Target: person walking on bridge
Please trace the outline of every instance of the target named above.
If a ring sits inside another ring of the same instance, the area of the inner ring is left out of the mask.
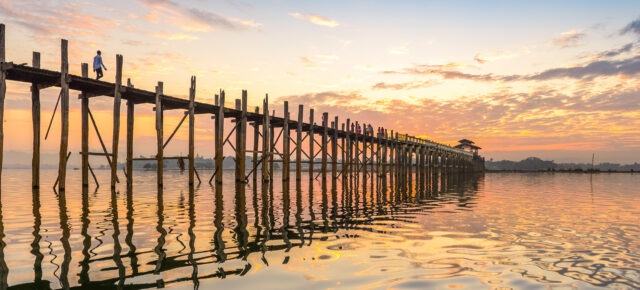
[[[94,58],[93,65],[94,72],[96,72],[96,80],[98,80],[103,77],[102,67],[105,71],[108,69],[104,65],[102,61],[101,52],[99,49],[97,52],[97,54]]]

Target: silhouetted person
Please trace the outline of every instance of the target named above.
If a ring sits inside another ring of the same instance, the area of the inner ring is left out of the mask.
[[[101,55],[101,51],[99,50],[98,49],[97,54],[94,58],[93,65],[94,72],[96,72],[96,80],[98,80],[103,77],[102,67],[106,72],[107,68],[104,65],[102,61]]]

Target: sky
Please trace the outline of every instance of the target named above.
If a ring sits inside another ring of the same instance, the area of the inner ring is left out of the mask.
[[[243,89],[248,90],[250,108],[261,105],[266,93],[278,117],[282,115],[282,101],[287,100],[295,120],[299,103],[316,111],[317,120],[324,111],[343,120],[347,118],[450,144],[464,137],[475,141],[487,159],[521,160],[531,155],[558,162],[590,162],[593,153],[597,162],[640,163],[640,5],[635,1],[288,1],[192,0],[66,1],[0,0],[0,21],[6,25],[7,61],[31,63],[32,50],[42,52],[42,68],[60,70],[60,38],[69,39],[71,73],[80,75],[80,63],[91,63],[96,50],[101,50],[107,69],[104,80],[114,81],[116,53],[124,56],[124,78],[130,78],[136,87],[153,91],[157,81],[164,81],[164,93],[186,99],[192,74],[197,77],[196,100],[213,103],[214,94],[224,88],[230,108]],[[31,152],[31,106],[29,85],[9,81],[5,106],[5,151]],[[136,106],[135,155],[156,154],[153,105]],[[111,143],[113,98],[91,98],[91,107],[106,143]],[[213,156],[213,119],[199,115],[196,124],[196,150],[200,155]],[[75,91],[71,96],[70,151],[80,151],[80,102]],[[42,90],[42,128],[45,132],[60,88]],[[42,153],[56,153],[59,145],[59,114],[54,121],[49,138],[42,143]],[[181,128],[165,155],[187,153],[187,127]],[[165,136],[174,129],[183,112],[170,111],[165,114]],[[126,129],[121,126],[120,153],[125,151]],[[100,148],[94,133],[90,132],[92,152]]]

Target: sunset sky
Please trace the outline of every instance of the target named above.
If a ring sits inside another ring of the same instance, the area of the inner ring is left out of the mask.
[[[153,91],[157,81],[164,81],[165,94],[187,97],[191,75],[197,76],[197,100],[210,103],[218,89],[226,90],[229,107],[245,88],[249,94],[250,108],[260,105],[267,92],[279,117],[282,112],[281,100],[288,100],[295,119],[298,103],[344,120],[348,118],[451,144],[465,137],[483,147],[482,154],[488,158],[517,160],[532,156],[563,162],[591,162],[591,154],[596,153],[596,162],[640,163],[640,6],[637,1],[274,1],[198,0],[62,1],[0,0],[0,21],[6,25],[8,62],[31,63],[32,50],[41,52],[43,68],[60,70],[60,38],[69,39],[71,73],[80,74],[80,62],[91,63],[96,50],[101,49],[106,66],[105,81],[115,80],[115,54],[124,54],[124,78],[130,78],[136,87]],[[9,81],[5,110],[5,150],[31,152],[31,106],[29,86]],[[154,113],[150,104],[136,107],[136,154],[155,154]],[[110,143],[113,99],[105,97],[91,99],[91,108],[99,122],[104,140]],[[207,116],[198,116],[196,136],[198,154],[213,156],[213,121]],[[80,124],[78,92],[71,93],[71,151],[80,150]],[[59,88],[49,88],[42,92],[42,131],[46,130]],[[44,153],[56,153],[59,145],[59,119],[55,120],[50,138],[42,143]],[[186,153],[187,130],[185,126],[167,150],[172,154]],[[173,130],[183,112],[166,112],[165,137]],[[121,127],[121,149],[124,153],[125,126]],[[92,131],[92,152],[100,149]]]

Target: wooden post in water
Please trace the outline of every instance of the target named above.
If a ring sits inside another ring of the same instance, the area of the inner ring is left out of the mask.
[[[337,179],[337,164],[338,154],[337,150],[338,148],[337,144],[338,132],[338,118],[339,117],[335,116],[335,120],[333,123],[334,135],[333,133],[331,141],[332,143],[332,148],[331,146],[332,152],[331,156],[332,158],[332,179],[335,180]]]
[[[296,139],[296,181],[300,181],[301,179],[301,173],[302,167],[301,163],[302,155],[302,128],[303,121],[304,123],[303,116],[304,107],[301,103],[301,105],[299,105],[298,118],[296,133],[297,134]]]
[[[362,129],[363,136],[362,141],[362,153],[363,157],[362,157],[363,178],[365,178],[368,173],[368,169],[367,167],[368,163],[367,159],[368,153],[367,155],[368,150],[367,133],[367,125],[363,122]]]
[[[323,180],[326,176],[327,166],[327,155],[328,151],[327,151],[328,129],[328,113],[324,111],[323,115],[322,124],[323,128],[323,132],[321,140],[322,148],[321,147],[322,153],[322,157],[321,172],[323,176]]]
[[[264,119],[262,127],[262,138],[263,142],[262,147],[262,169],[263,183],[269,182],[270,178],[269,177],[268,167],[269,149],[269,128],[270,126],[269,121],[268,96],[267,94],[263,102],[263,117]]]
[[[346,140],[346,147],[342,148],[347,151],[346,152],[346,171],[344,171],[345,169],[343,168],[344,173],[342,174],[347,174],[351,175],[351,160],[352,152],[351,133],[350,124],[351,126],[350,118],[347,118],[346,125],[346,134],[345,138]]]
[[[68,42],[64,38],[61,42],[61,107],[60,105],[61,113],[61,141],[59,159],[58,189],[60,192],[65,190],[66,182],[66,172],[67,158],[68,144],[69,122],[69,93],[68,70]]]
[[[273,182],[274,174],[274,168],[275,146],[276,138],[275,133],[275,129],[274,125],[269,127],[270,130],[269,135],[270,133],[269,142],[270,140],[269,149],[269,153],[268,157],[269,163],[269,180]],[[275,109],[271,115],[270,116],[275,117]]]
[[[126,173],[127,185],[132,185],[133,181],[133,150],[134,128],[135,106],[134,100],[130,97],[127,101],[127,136],[126,145],[127,149],[126,156]],[[127,81],[127,87],[133,88],[130,78]]]
[[[157,185],[162,188],[163,184],[163,108],[162,104],[161,97],[163,93],[163,82],[158,82],[156,89],[155,101],[156,101],[155,111],[156,115],[156,123],[157,145],[157,153],[156,157],[157,163]]]
[[[32,115],[33,133],[32,177],[32,188],[39,188],[40,180],[40,109],[40,91],[36,82],[33,82],[31,86]],[[40,52],[33,52],[32,65],[35,68],[40,68]],[[86,64],[82,64],[83,74],[84,72]],[[83,176],[83,182],[84,180],[84,174]]]
[[[89,157],[88,153],[89,141],[89,122],[88,118],[89,102],[89,98],[85,92],[82,92],[80,96],[81,100],[81,141],[82,153],[81,157],[82,177],[82,187],[88,187],[89,181]],[[82,63],[81,65],[82,77],[88,78],[88,63]]]
[[[117,180],[118,147],[119,140],[120,124],[121,93],[122,79],[122,71],[123,59],[122,55],[116,55],[116,75],[114,96],[113,123],[113,127],[112,152],[113,155],[111,167],[111,188],[115,188]]]
[[[254,122],[253,126],[254,128],[254,139],[252,157],[253,180],[255,186],[257,179],[258,158],[259,140],[259,126],[257,122]],[[259,115],[259,107],[255,107],[255,113]]]
[[[236,182],[245,182],[246,162],[246,142],[247,120],[247,100],[248,98],[246,90],[243,90],[242,93],[241,106],[236,109],[241,110],[241,114],[240,118],[236,119],[236,161]]]
[[[6,92],[6,73],[4,65],[5,65],[5,25],[0,23],[0,185],[1,187],[2,175],[3,149],[4,139],[4,104]]]
[[[370,135],[371,140],[370,145],[370,170],[372,177],[371,175],[372,179],[375,172],[374,169],[374,162],[376,162],[376,159],[374,159],[375,155],[375,142],[376,144],[374,133],[372,132],[370,132],[371,136]]]
[[[314,145],[315,141],[314,132],[315,127],[314,118],[314,109],[310,109],[310,120],[309,118],[310,129],[308,133],[309,135],[309,158],[310,156],[308,171],[309,169],[309,175],[311,182],[314,178],[314,155],[315,157],[314,150]]]
[[[216,119],[216,130],[219,134],[216,134],[215,147],[215,179],[217,184],[222,184],[223,170],[223,162],[224,154],[223,150],[224,140],[224,117],[225,95],[225,91],[220,91],[219,103],[219,107],[215,117]]]
[[[282,128],[283,132],[282,139],[282,167],[282,180],[288,183],[290,172],[290,139],[289,120],[289,116],[288,101],[284,101],[284,123]]]
[[[342,147],[341,154],[342,161],[341,164],[341,171],[343,179],[344,181],[345,179],[346,174],[345,169],[347,168],[346,165],[346,146],[345,148],[346,142],[347,136],[346,136],[345,123],[342,123],[342,130],[345,134],[345,135],[342,139],[341,137],[341,149]]]
[[[359,154],[360,156],[359,149],[359,137],[358,130],[359,122],[357,121],[355,122],[354,139],[354,156],[355,160],[354,161],[355,177],[357,181],[359,178],[360,167],[359,162]]]
[[[189,100],[189,112],[188,110],[189,118],[189,150],[188,154],[189,170],[189,186],[194,185],[195,181],[195,125],[195,105],[196,83],[196,77],[192,76],[190,81]]]

